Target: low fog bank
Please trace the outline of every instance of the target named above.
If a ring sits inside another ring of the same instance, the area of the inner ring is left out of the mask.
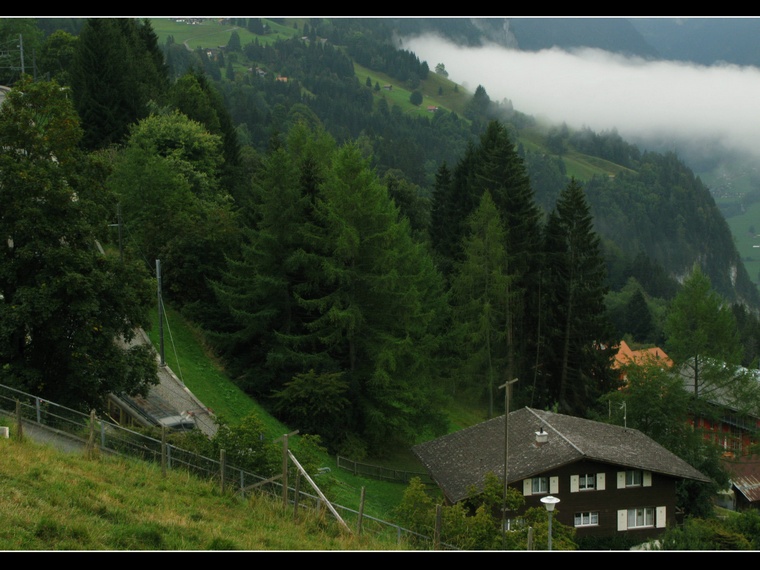
[[[492,101],[510,100],[517,111],[557,124],[565,123],[572,128],[587,127],[597,132],[615,129],[623,137],[644,146],[650,141],[658,141],[657,146],[672,146],[672,150],[687,152],[689,147],[704,149],[713,148],[760,156],[760,130],[758,104],[760,93],[760,68],[731,65],[704,66],[668,61],[652,61],[626,57],[595,49],[579,49],[571,52],[555,49],[532,52],[523,52],[496,46],[463,48],[433,35],[404,39],[403,47],[413,52],[433,69],[440,63],[444,64],[450,78],[471,91],[482,84]]]

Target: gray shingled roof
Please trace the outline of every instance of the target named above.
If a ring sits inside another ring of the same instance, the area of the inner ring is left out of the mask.
[[[509,413],[508,480],[512,483],[584,459],[597,461],[634,469],[642,469],[676,477],[708,482],[709,478],[637,430],[566,415],[528,408]],[[504,469],[504,415],[413,447],[413,451],[422,462],[441,488],[449,501],[457,502],[467,497],[472,486],[480,489],[487,473],[492,472],[503,479]],[[536,445],[536,433],[541,429],[548,434],[547,444]]]

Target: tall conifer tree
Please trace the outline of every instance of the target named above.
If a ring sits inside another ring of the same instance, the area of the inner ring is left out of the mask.
[[[77,45],[71,72],[71,83],[75,104],[85,130],[82,145],[88,149],[96,149],[123,142],[130,124],[148,115],[148,102],[152,100],[160,104],[168,86],[168,68],[159,62],[160,51],[149,23],[137,24],[134,19],[90,18],[82,28]]]
[[[582,187],[574,178],[559,196],[555,210],[551,212],[545,228],[545,240],[547,301],[545,305],[547,318],[546,341],[543,361],[546,399],[533,405],[551,405],[557,403],[562,412],[584,416],[590,404],[613,387],[609,370],[615,347],[614,331],[607,314],[604,298],[607,291],[605,262],[601,252],[600,241],[593,228],[593,220]]]
[[[452,324],[461,363],[457,372],[461,389],[472,391],[473,387],[479,396],[485,393],[490,417],[494,415],[494,397],[497,385],[503,380],[502,375],[507,365],[508,346],[507,337],[509,295],[508,254],[505,247],[506,233],[499,214],[489,192],[485,190],[478,209],[468,218],[469,228],[463,247],[464,260],[458,265],[454,274],[451,288]]]

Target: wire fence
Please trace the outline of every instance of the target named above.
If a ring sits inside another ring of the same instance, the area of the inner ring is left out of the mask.
[[[413,471],[401,470],[370,464],[363,463],[346,458],[341,456],[337,456],[337,466],[342,469],[353,474],[372,478],[385,481],[404,483],[409,483],[412,478],[418,478],[427,484],[434,484],[432,478],[426,473]]]
[[[322,496],[301,490],[301,476],[296,477],[295,487],[288,486],[285,493],[282,478],[266,478],[228,464],[222,459],[212,459],[184,449],[96,416],[94,412],[88,415],[4,385],[0,384],[0,414],[15,420],[22,431],[26,428],[40,428],[52,438],[63,438],[75,445],[81,445],[83,451],[95,449],[102,453],[109,453],[159,463],[167,469],[184,469],[196,476],[217,482],[222,488],[244,495],[256,492],[263,492],[282,499],[294,508],[294,517],[302,508],[331,513],[336,521],[352,532],[386,538],[394,537],[398,544],[417,549],[453,549],[453,547],[390,522],[376,518],[356,510],[329,502]]]

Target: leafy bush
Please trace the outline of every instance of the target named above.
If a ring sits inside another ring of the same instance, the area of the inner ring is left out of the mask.
[[[211,441],[212,449],[217,457],[223,449],[230,464],[254,474],[262,476],[270,476],[278,470],[280,462],[280,453],[275,443],[268,439],[265,434],[264,423],[253,413],[245,417],[238,426],[232,427],[220,420],[218,429]]]
[[[681,527],[668,529],[661,537],[661,550],[752,550],[752,545],[749,538],[743,535],[731,525],[717,519],[688,518]]]
[[[533,528],[534,544],[543,545],[547,543],[548,533],[547,515],[543,509],[529,509],[521,518],[517,530],[501,533],[501,510],[503,503],[503,485],[497,476],[491,473],[486,476],[483,491],[476,493],[474,489],[471,498],[453,505],[441,506],[441,542],[465,550],[490,550],[494,549],[525,550],[528,545],[528,529]],[[419,534],[429,537],[433,536],[438,506],[420,479],[416,477],[411,480],[395,513],[403,526]],[[558,550],[575,550],[577,546],[574,541],[574,529],[557,523],[553,528],[553,542]],[[518,492],[510,487],[507,498],[508,511],[517,512],[524,504],[524,497]]]

